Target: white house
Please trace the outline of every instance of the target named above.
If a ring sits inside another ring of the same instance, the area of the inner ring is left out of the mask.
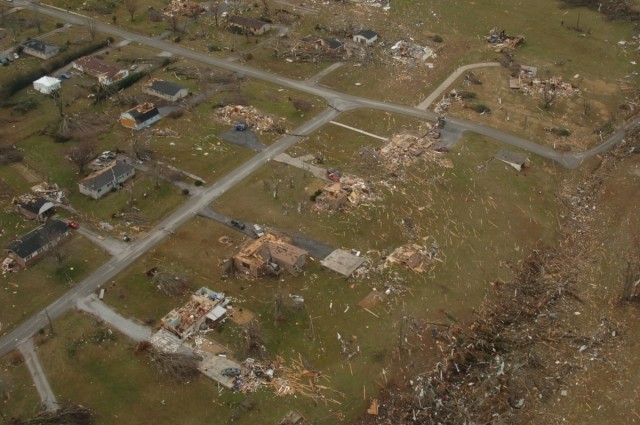
[[[52,93],[55,91],[60,89],[61,85],[61,80],[49,76],[45,76],[33,82],[33,86],[35,90],[39,92],[47,95]]]
[[[145,93],[159,97],[174,102],[187,96],[189,92],[187,88],[171,82],[157,79],[153,79],[146,83],[142,90]]]
[[[364,30],[359,31],[353,35],[353,41],[356,42],[361,43],[365,43],[366,45],[370,45],[376,41],[378,37],[377,33],[371,30],[366,29]]]
[[[117,189],[122,186],[124,182],[135,175],[135,168],[128,164],[119,160],[115,160],[108,166],[88,176],[78,183],[80,192],[94,199],[100,198],[112,190]]]

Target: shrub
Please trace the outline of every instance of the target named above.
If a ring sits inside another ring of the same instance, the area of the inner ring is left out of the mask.
[[[199,180],[197,180],[194,182],[195,186],[199,186],[198,187],[203,185],[203,181]]]
[[[434,35],[432,38],[433,41],[439,43],[443,42],[444,41],[442,36],[438,35]]]

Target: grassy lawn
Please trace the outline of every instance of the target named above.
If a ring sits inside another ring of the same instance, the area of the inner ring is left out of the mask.
[[[55,300],[88,275],[107,260],[108,256],[99,248],[89,241],[78,235],[74,235],[71,240],[66,241],[59,249],[63,255],[60,263],[52,256],[44,257],[26,270],[4,275],[0,284],[3,295],[0,299],[0,321],[2,325],[0,333],[4,335],[13,328]],[[10,231],[11,236],[3,235],[3,246],[16,236],[24,234],[27,230],[26,226],[20,226],[15,230]]]
[[[4,418],[10,418],[17,417],[21,415],[33,415],[41,411],[40,399],[35,389],[29,372],[20,353],[15,351],[0,359],[0,395],[2,398],[2,404],[0,404],[0,416]]]
[[[79,403],[95,411],[97,424],[111,424],[115,421],[121,424],[135,424],[152,422],[159,424],[179,423],[184,424],[196,424],[209,423],[226,416],[223,409],[216,408],[219,402],[216,386],[205,377],[199,376],[188,384],[182,385],[163,382],[155,377],[146,357],[134,355],[134,345],[124,336],[114,332],[114,339],[98,342],[94,336],[99,328],[94,318],[72,311],[55,322],[56,337],[42,341],[39,350],[40,358],[54,392],[60,402]],[[87,391],[88,382],[92,390]]]
[[[622,115],[616,112],[619,90],[615,84],[606,84],[602,81],[597,82],[578,80],[564,74],[554,66],[544,71],[538,71],[539,78],[561,75],[565,81],[569,81],[581,87],[580,92],[566,96],[559,95],[549,107],[543,107],[541,97],[529,95],[509,88],[510,71],[502,68],[489,68],[476,70],[475,75],[482,81],[481,85],[467,86],[463,84],[464,76],[452,85],[451,89],[474,93],[477,97],[468,101],[453,102],[448,110],[450,114],[486,124],[540,143],[566,150],[582,151],[602,141],[595,131],[609,121],[613,122],[621,121]],[[491,114],[480,114],[467,107],[473,104],[483,104],[491,109]],[[546,129],[569,129],[571,133],[568,137],[556,136]],[[585,116],[585,102],[591,108]],[[592,90],[596,85],[600,86],[598,90]]]

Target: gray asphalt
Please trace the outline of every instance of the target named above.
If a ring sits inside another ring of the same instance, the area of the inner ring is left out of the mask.
[[[342,111],[365,107],[434,121],[438,118],[435,113],[408,106],[398,105],[344,94],[298,81],[275,75],[240,64],[220,59],[160,40],[133,33],[95,20],[95,28],[101,32],[126,39],[217,67],[325,98],[331,107],[296,129],[293,134],[286,136],[256,155],[209,188],[193,196],[176,211],[164,220],[144,238],[133,242],[60,298],[0,339],[0,357],[15,349],[17,344],[28,339],[48,322],[45,311],[54,319],[60,316],[74,305],[77,299],[88,296],[104,283],[111,279],[187,221],[195,214],[277,155],[285,151],[304,137],[338,116]],[[625,137],[622,129],[617,132],[600,146],[581,153],[560,153],[522,138],[460,118],[449,117],[447,125],[459,126],[462,130],[475,132],[521,148],[559,163],[570,168],[576,168],[583,159],[605,151]],[[41,5],[40,13],[77,25],[86,25],[89,19],[77,14]],[[18,1],[16,5],[28,6],[30,2]],[[639,125],[639,119],[626,128]]]
[[[276,75],[242,64],[221,59],[203,52],[199,52],[174,44],[128,31],[112,25],[93,20],[99,32],[122,38],[203,63],[251,77],[325,98],[329,105],[341,111],[345,111],[360,108],[371,108],[432,121],[437,120],[438,115],[433,112],[410,106],[399,105],[376,100],[359,97],[338,92],[303,81],[299,81]],[[555,161],[568,168],[577,168],[584,158],[601,153],[596,148],[580,153],[572,153],[557,152],[551,148],[539,145],[533,142],[484,125],[460,118],[448,117],[448,125],[459,126],[462,131],[471,131],[523,149],[540,156]],[[40,13],[77,25],[86,25],[89,18],[81,15],[41,4]],[[601,149],[605,150],[621,140],[621,136],[619,139],[609,139]],[[467,69],[471,69],[474,65],[468,65],[455,70],[454,75]],[[17,0],[16,5],[28,6],[30,2]],[[486,63],[481,66],[494,66]],[[640,122],[639,118],[636,123]]]
[[[29,338],[21,344],[18,347],[25,360],[25,363],[32,377],[33,382],[40,397],[43,405],[46,410],[56,410],[58,406],[56,399],[40,363],[34,346],[33,339]]]
[[[279,154],[285,151],[309,134],[321,127],[337,116],[339,112],[332,108],[327,108],[320,114],[294,130],[295,135],[286,135],[263,151],[257,154],[216,183],[188,199],[181,207],[164,220],[152,231],[145,237],[129,244],[93,273],[51,304],[44,310],[36,314],[0,339],[0,357],[10,352],[21,342],[29,338],[48,323],[47,312],[53,321],[74,306],[78,299],[86,297],[92,293],[103,284],[111,280],[145,253],[157,245],[166,237],[191,218],[199,211],[206,207],[231,188]]]
[[[77,308],[96,316],[136,342],[145,341],[150,341],[152,334],[152,329],[139,323],[122,316],[101,301],[93,294],[85,298],[82,298],[77,301]]]

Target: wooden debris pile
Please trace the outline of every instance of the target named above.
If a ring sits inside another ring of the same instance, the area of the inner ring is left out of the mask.
[[[286,120],[282,118],[278,118],[261,113],[255,108],[251,106],[233,105],[227,105],[216,110],[214,116],[217,120],[226,124],[230,125],[238,123],[244,123],[252,129],[262,132],[269,132],[284,133],[286,130]]]
[[[359,177],[344,175],[340,177],[338,182],[331,183],[324,187],[318,195],[313,198],[315,202],[313,208],[317,211],[337,211],[346,209],[351,206],[357,206],[366,203],[378,201],[381,199],[381,195],[377,193],[374,184]]]
[[[409,244],[397,248],[393,253],[388,256],[386,260],[386,264],[403,264],[419,274],[429,269],[432,264],[436,261],[438,252],[436,244],[430,249],[428,249],[424,246],[416,244]]]
[[[195,17],[204,13],[205,11],[204,7],[199,3],[187,0],[172,0],[169,4],[164,10],[164,15],[169,17],[178,16]]]
[[[277,396],[299,395],[326,403],[342,404],[338,400],[334,399],[332,394],[345,395],[332,389],[325,384],[329,382],[329,377],[318,371],[306,366],[301,358],[292,360],[291,367],[284,366],[284,359],[279,357],[274,361],[259,362],[252,359],[245,360],[245,373],[236,379],[236,387],[239,391],[244,393],[257,391],[260,387],[271,387]]]
[[[435,143],[440,136],[438,129],[430,127],[426,128],[427,133],[421,136],[415,132],[405,131],[395,134],[380,148],[379,152],[380,156],[384,159],[383,164],[390,172],[396,172],[411,165],[420,157],[430,160],[446,168],[452,168],[453,165],[451,161],[446,159],[436,150],[439,146]]]
[[[423,46],[410,42],[399,40],[388,49],[383,52],[398,62],[409,65],[420,63],[426,63],[427,60],[431,58],[436,59],[437,55],[434,50],[427,46]]]

